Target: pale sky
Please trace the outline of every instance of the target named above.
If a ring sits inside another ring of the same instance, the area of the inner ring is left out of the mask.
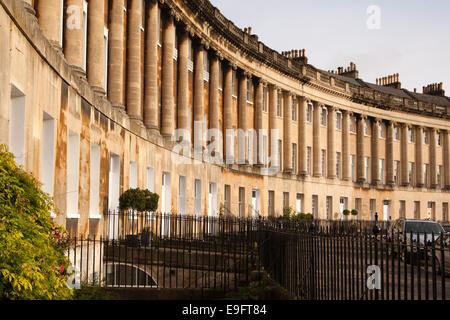
[[[375,83],[376,78],[399,73],[402,87],[412,91],[415,87],[420,94],[426,84],[443,82],[446,96],[450,96],[450,0],[434,0],[430,1],[418,0],[284,0],[211,0],[212,4],[218,8],[225,16],[241,29],[252,26],[252,33],[259,35],[259,40],[278,52],[305,48],[309,63],[323,70],[336,70],[338,66],[347,67],[351,61],[356,64],[360,78],[371,83]],[[380,29],[368,29],[367,21],[371,15],[366,12],[371,4],[380,7]]]

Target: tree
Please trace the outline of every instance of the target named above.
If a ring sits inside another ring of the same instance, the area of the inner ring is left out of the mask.
[[[72,290],[68,287],[66,270],[70,267],[70,260],[65,256],[66,234],[62,227],[54,224],[51,219],[51,213],[54,208],[52,201],[40,188],[40,183],[31,175],[16,165],[13,154],[9,153],[5,145],[0,145],[0,294],[3,299],[68,299],[72,297]]]
[[[156,211],[157,207],[158,207],[159,195],[155,193],[153,193],[146,189],[144,190],[138,189],[128,189],[120,196],[119,201],[119,210],[125,210],[132,209],[141,212],[147,211],[148,212]]]

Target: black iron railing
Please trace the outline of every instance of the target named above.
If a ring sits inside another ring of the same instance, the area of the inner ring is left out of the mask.
[[[418,234],[395,234],[389,228],[389,222],[359,221],[341,221],[270,219],[257,218],[245,219],[227,216],[214,217],[125,212],[111,212],[105,220],[105,234],[98,238],[73,238],[68,254],[77,270],[77,275],[73,279],[83,283],[94,283],[106,286],[122,286],[166,288],[188,288],[230,290],[249,282],[253,271],[265,271],[281,285],[301,299],[322,300],[391,300],[406,299],[410,300],[449,299],[450,281],[447,277],[450,273],[450,254],[448,237],[443,234],[430,236],[427,241],[421,241]]]

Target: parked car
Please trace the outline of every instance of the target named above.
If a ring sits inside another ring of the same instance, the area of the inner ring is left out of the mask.
[[[424,257],[423,253],[425,250],[425,246],[433,245],[445,231],[440,224],[434,221],[413,219],[397,219],[392,225],[387,238],[392,241],[399,240],[401,245],[399,250],[399,246],[394,245],[391,254],[397,255],[403,260],[410,260],[411,253],[415,254],[419,259]]]
[[[442,226],[446,233],[450,233],[450,225],[442,225]]]
[[[439,238],[437,241],[437,250],[435,250],[435,263],[437,266],[437,270],[439,275],[441,274],[442,268],[442,250],[443,252],[445,274],[446,276],[450,276],[450,234],[446,233],[444,237],[442,243]],[[441,249],[441,242],[442,244],[443,242],[443,246]]]

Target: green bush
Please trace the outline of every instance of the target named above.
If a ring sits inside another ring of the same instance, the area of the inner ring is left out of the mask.
[[[155,193],[153,193],[146,189],[144,190],[138,189],[130,189],[126,191],[120,196],[119,201],[119,210],[127,210],[131,209],[135,210],[139,212],[150,211],[156,211],[158,206],[159,196]]]
[[[351,211],[352,216],[353,215],[354,216],[358,215],[358,210],[354,209]]]
[[[350,215],[350,210],[346,209],[344,210],[343,211],[343,215],[347,216]]]
[[[107,290],[107,289],[98,285],[92,285],[82,284],[80,288],[81,289],[74,290],[74,295],[73,299],[76,300],[110,300],[111,296]]]
[[[292,219],[297,220],[311,220],[313,219],[313,215],[310,213],[298,213],[294,215],[293,214]]]
[[[51,213],[54,208],[52,201],[40,188],[39,182],[31,175],[16,165],[13,154],[9,153],[6,146],[0,144],[0,294],[3,299],[70,299],[73,293],[67,285],[68,275],[64,273],[70,266],[70,262],[65,255],[65,250],[67,245],[66,234],[62,227],[54,224],[51,219]]]
[[[283,218],[286,219],[290,219],[294,213],[293,209],[290,207],[287,206],[283,208]]]

